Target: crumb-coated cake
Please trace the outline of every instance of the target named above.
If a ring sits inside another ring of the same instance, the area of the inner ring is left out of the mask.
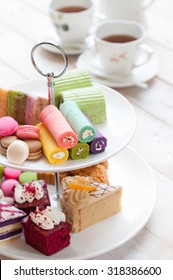
[[[91,177],[76,176],[72,177],[70,176],[62,179],[62,196],[60,200],[61,207],[66,216],[68,222],[72,224],[72,232],[78,232],[118,212],[121,210],[122,187],[116,186],[112,186],[108,184],[97,183],[93,181]]]
[[[14,189],[14,200],[15,200],[14,204],[17,208],[22,210],[26,212],[28,214],[36,209],[37,206],[43,206],[45,207],[50,205],[50,199],[48,193],[47,185],[44,180],[40,180],[36,181],[33,181],[28,183],[20,184],[16,185]]]
[[[25,216],[26,218],[26,213],[23,211],[18,209],[12,205],[8,203],[4,202],[0,202],[0,245],[5,244],[12,241],[17,238],[21,235],[22,229],[21,221]]]
[[[70,245],[70,238],[71,226],[66,220],[64,213],[52,207],[49,206],[43,209],[36,207],[36,211],[32,212],[24,219],[22,223],[24,230],[24,234],[26,243],[42,253],[49,256],[57,252]]]

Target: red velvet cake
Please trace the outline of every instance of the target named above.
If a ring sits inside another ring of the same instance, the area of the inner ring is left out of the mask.
[[[41,210],[38,206],[35,212],[31,212],[28,217],[23,220],[22,223],[24,230],[25,239],[26,243],[42,253],[49,256],[61,250],[66,247],[70,245],[70,239],[71,225],[64,220],[66,219],[64,214],[56,209],[49,206],[45,209]]]
[[[14,191],[14,200],[15,200],[14,204],[17,208],[22,210],[28,214],[36,209],[37,206],[43,206],[45,207],[50,205],[50,201],[47,188],[47,185],[44,180],[37,180],[39,181],[34,181],[20,185],[20,184],[15,186]]]

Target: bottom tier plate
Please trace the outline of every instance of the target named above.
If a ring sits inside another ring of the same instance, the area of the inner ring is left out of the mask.
[[[156,193],[156,184],[151,170],[147,163],[139,154],[127,146],[125,149],[111,159],[109,161],[109,168],[108,168],[110,183],[123,186],[123,191],[122,208],[121,212],[92,226],[81,232],[76,234],[72,234],[71,245],[59,252],[49,257],[43,255],[25,243],[23,236],[19,239],[9,244],[0,247],[0,254],[15,259],[47,259],[52,260],[61,259],[86,259],[100,255],[116,248],[123,244],[136,235],[144,226],[148,220],[152,212],[155,203]],[[55,191],[55,186],[49,186],[50,195],[52,199],[52,205],[56,205],[57,203],[53,198],[53,194]]]

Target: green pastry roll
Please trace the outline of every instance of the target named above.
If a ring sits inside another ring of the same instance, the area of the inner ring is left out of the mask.
[[[88,144],[86,143],[81,143],[79,142],[76,146],[70,149],[69,152],[70,155],[73,160],[82,159],[84,159],[88,157],[90,149]]]
[[[60,110],[61,112],[68,122],[77,135],[78,137],[79,142],[86,143],[92,141],[94,138],[96,133],[95,129],[92,124],[91,124],[87,118],[81,111],[77,104],[73,101],[72,100],[68,100],[61,105]]]

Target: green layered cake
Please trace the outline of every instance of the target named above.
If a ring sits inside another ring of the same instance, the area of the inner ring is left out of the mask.
[[[78,69],[74,69],[68,71],[60,77],[56,79],[55,78],[54,85],[55,105],[58,107],[59,107],[60,101],[60,96],[61,92],[68,91],[74,89],[80,88],[91,87],[92,86],[92,82],[91,77],[88,71],[84,69],[85,70]]]
[[[107,117],[106,116],[106,106],[103,92],[101,88],[96,86],[90,86],[92,87],[78,88],[66,91],[61,92],[61,103],[64,103],[65,101],[72,100],[76,102],[82,112],[86,114],[94,124],[97,124],[105,122]]]

